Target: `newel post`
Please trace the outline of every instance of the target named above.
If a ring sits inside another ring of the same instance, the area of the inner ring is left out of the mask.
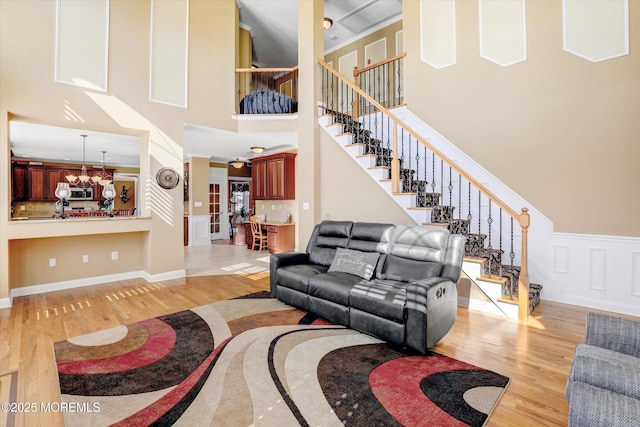
[[[353,118],[356,119],[358,118],[359,108],[359,95],[355,90],[353,93]],[[354,82],[355,86],[359,88],[359,75],[358,68],[359,67],[355,66],[353,72]]]
[[[520,323],[528,323],[529,307],[529,285],[528,262],[528,228],[530,224],[530,215],[528,212],[528,208],[522,208],[522,212],[519,217],[519,221],[522,231],[521,268],[518,284],[518,319]]]
[[[393,125],[393,159],[391,163],[392,193],[400,193],[400,180],[399,178],[400,174],[399,168],[400,170],[398,143],[398,124],[394,120]]]

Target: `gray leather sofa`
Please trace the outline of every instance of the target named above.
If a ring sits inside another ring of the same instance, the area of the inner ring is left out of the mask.
[[[465,242],[465,238],[438,227],[398,225],[341,221],[324,221],[315,227],[304,253],[272,254],[270,264],[270,287],[272,296],[290,305],[313,313],[328,320],[424,353],[444,337],[456,320],[457,296],[456,285],[460,278]]]
[[[569,416],[569,426],[575,427],[582,426],[596,427],[600,426],[619,427],[640,426],[640,322],[596,313],[588,313],[585,343],[576,346],[566,389],[566,398],[570,405]]]

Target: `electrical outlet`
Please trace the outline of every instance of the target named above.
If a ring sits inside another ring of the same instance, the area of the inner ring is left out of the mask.
[[[89,256],[87,255],[83,255],[82,259],[83,263],[88,263],[89,261]]]
[[[56,258],[50,258],[49,261],[49,267],[55,267],[56,265]]]
[[[111,259],[113,260],[117,260],[118,258],[118,251],[112,251],[111,254]]]
[[[202,207],[203,204],[201,203],[203,202],[197,201],[194,203],[195,208],[196,207]]]

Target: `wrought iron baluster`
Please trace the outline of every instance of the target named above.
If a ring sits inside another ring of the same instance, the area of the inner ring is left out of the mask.
[[[493,269],[492,265],[493,261],[492,232],[492,224],[493,220],[492,219],[491,208],[492,202],[490,198],[488,200],[488,216],[487,220],[488,226],[488,242],[487,251],[489,258],[489,277],[491,278],[493,273]]]
[[[452,182],[452,169],[449,165],[449,182],[448,186],[449,194],[449,205],[453,207],[452,195],[452,191],[453,187]],[[453,220],[453,211],[449,216],[449,224],[450,230]]]
[[[503,210],[501,206],[499,213],[499,248],[500,260],[498,268],[498,271],[499,277],[502,277],[502,252],[503,254],[502,247],[503,247],[502,242],[502,235],[503,231],[502,228],[502,224],[503,216],[502,218]]]

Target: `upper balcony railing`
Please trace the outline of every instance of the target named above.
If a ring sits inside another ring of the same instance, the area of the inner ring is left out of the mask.
[[[260,69],[246,68],[236,69],[236,114],[289,114],[297,112],[298,90],[298,66],[291,68],[264,68]]]
[[[355,67],[353,71],[354,81],[355,85],[361,89],[383,107],[390,108],[404,104],[403,69],[403,59],[407,54],[403,53],[396,56],[366,67],[361,69]],[[359,109],[355,108],[356,112]]]

